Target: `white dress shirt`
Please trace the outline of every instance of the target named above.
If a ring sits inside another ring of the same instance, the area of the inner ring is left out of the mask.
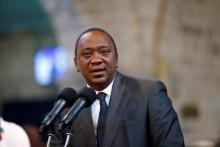
[[[97,100],[95,100],[93,104],[91,106],[92,117],[93,121],[94,130],[95,136],[97,133],[97,128],[99,115],[100,109],[100,102],[97,98]],[[109,85],[108,87],[101,91],[96,91],[95,90],[96,94],[100,92],[102,92],[106,94],[106,96],[105,100],[107,104],[108,107],[110,99],[113,83],[114,82],[114,78],[113,80]],[[89,85],[86,86],[90,87]]]
[[[2,139],[0,141],[0,147],[30,147],[30,142],[28,136],[22,127],[14,123],[3,120],[0,116],[0,125],[3,130],[2,134]]]

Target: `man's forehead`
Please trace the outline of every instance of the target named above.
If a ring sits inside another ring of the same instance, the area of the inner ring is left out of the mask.
[[[93,32],[88,32],[84,34],[80,37],[80,40],[86,38],[90,38],[91,37]]]
[[[112,40],[110,38],[105,32],[95,31],[90,31],[92,32],[88,32],[82,35],[79,40],[78,45],[79,46],[80,46],[86,43],[92,43],[90,42],[97,43],[108,43],[113,44]]]
[[[95,39],[99,37],[101,37],[107,39],[111,41],[110,37],[104,32],[98,31],[89,31],[91,32],[87,32],[80,37],[80,40],[85,39]]]

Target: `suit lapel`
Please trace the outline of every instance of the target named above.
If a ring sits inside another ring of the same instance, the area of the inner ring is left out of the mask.
[[[123,112],[128,101],[130,92],[131,92],[130,87],[130,85],[124,80],[123,79],[122,74],[121,76],[118,72],[117,74],[114,82],[112,91],[110,101],[108,108],[108,112],[106,120],[105,134],[103,144],[104,147],[108,147],[111,146],[112,143],[115,135],[119,126],[120,121],[122,117]]]
[[[80,114],[78,118],[78,124],[82,133],[83,136],[85,140],[85,143],[87,143],[87,146],[91,147],[93,147],[91,146],[96,147],[96,138],[94,133],[94,129],[92,117],[91,111],[90,106],[89,108],[83,109]]]

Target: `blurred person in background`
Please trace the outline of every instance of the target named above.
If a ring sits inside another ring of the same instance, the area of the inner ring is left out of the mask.
[[[0,147],[31,147],[30,142],[28,136],[22,127],[12,122],[5,121],[0,115],[0,126],[1,130],[0,135]]]
[[[38,132],[38,126],[34,124],[30,123],[27,123],[23,125],[24,130],[26,131],[28,136],[29,136],[31,147],[46,147],[46,145],[44,141],[42,139],[39,133]]]

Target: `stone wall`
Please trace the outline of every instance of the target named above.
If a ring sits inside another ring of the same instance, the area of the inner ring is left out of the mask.
[[[167,78],[167,83],[172,91],[176,99],[175,104],[178,108],[183,128],[187,142],[203,139],[218,139],[220,136],[220,128],[218,123],[220,118],[220,110],[218,106],[220,95],[220,39],[220,18],[218,17],[220,4],[219,0],[190,0],[182,1],[170,0],[169,2],[165,28],[163,34],[163,39],[161,51],[166,64]],[[184,115],[188,108],[192,110],[194,114]]]

